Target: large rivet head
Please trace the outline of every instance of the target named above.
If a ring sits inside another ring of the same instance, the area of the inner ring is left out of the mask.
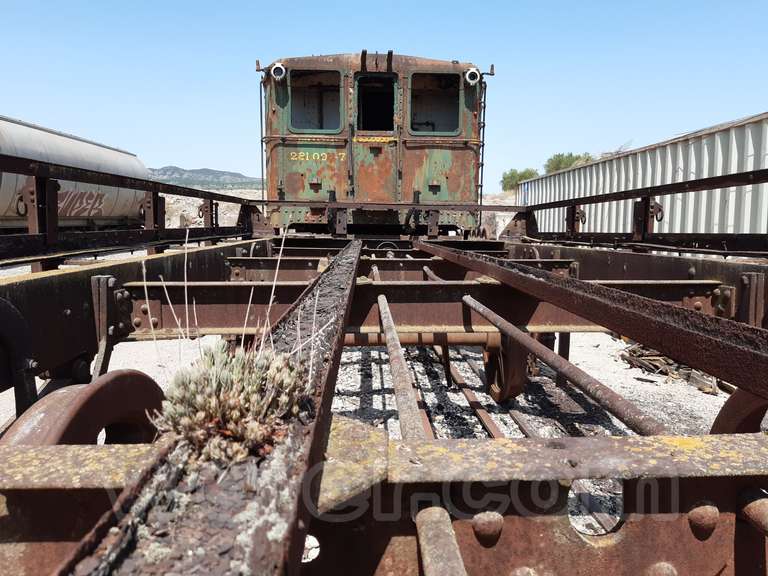
[[[703,540],[709,538],[717,526],[719,519],[719,509],[713,504],[706,502],[702,502],[693,507],[688,514],[688,519],[691,530],[698,540]]]
[[[473,531],[478,541],[484,546],[489,547],[495,545],[499,538],[504,524],[503,516],[497,512],[491,511],[486,511],[474,515],[472,522]]]

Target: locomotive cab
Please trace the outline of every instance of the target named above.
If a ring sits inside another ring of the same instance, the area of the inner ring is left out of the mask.
[[[264,107],[264,143],[269,220],[274,227],[289,226],[300,231],[331,232],[422,233],[429,222],[443,231],[475,228],[478,212],[471,208],[478,203],[481,187],[482,115],[485,84],[478,69],[471,64],[394,55],[372,55],[363,53],[283,59],[263,69]]]

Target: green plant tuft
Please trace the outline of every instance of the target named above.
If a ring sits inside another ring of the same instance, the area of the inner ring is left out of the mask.
[[[238,348],[233,354],[223,340],[202,350],[200,359],[190,367],[181,369],[175,376],[163,406],[163,411],[156,419],[156,425],[161,432],[176,432],[198,450],[203,459],[224,462],[235,462],[243,460],[250,454],[266,454],[283,431],[288,420],[297,416],[309,403],[309,389],[303,365],[289,354],[277,354],[265,348],[260,352]]]

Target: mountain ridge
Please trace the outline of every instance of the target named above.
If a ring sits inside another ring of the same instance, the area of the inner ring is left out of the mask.
[[[208,168],[187,169],[172,165],[159,168],[148,168],[151,179],[170,184],[188,187],[199,187],[209,189],[261,189],[261,179],[237,172],[217,170]]]

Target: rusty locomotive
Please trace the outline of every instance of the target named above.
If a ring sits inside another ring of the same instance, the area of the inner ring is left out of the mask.
[[[423,231],[430,215],[441,233],[468,231],[478,226],[478,212],[471,210],[482,198],[482,166],[485,82],[483,73],[473,64],[397,55],[369,54],[364,49],[361,53],[281,59],[262,69],[264,146],[270,222],[275,227],[288,225],[297,230],[346,232]],[[418,205],[437,207],[430,214]]]

